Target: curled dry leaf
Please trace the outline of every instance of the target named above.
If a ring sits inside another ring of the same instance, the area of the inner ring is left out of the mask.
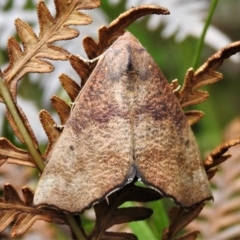
[[[13,145],[10,141],[5,138],[1,137],[0,140],[0,165],[4,164],[5,162],[19,164],[32,167],[35,167],[35,165],[30,156],[28,152]]]
[[[106,232],[109,228],[116,224],[126,223],[132,221],[137,221],[146,219],[152,214],[152,210],[144,207],[137,207],[119,208],[119,206],[128,201],[133,201],[144,202],[157,200],[161,198],[161,195],[152,189],[135,186],[132,182],[119,191],[115,192],[109,196],[106,200],[94,205],[94,209],[96,214],[96,223],[94,228],[92,232],[89,237],[89,239],[106,239],[104,240],[119,239],[125,240],[132,239],[137,239],[135,235],[130,233],[110,232]]]
[[[88,15],[78,12],[79,9],[91,9],[99,6],[100,1],[94,0],[90,1],[71,0],[73,1],[61,0],[55,0],[56,11],[56,15],[54,18],[51,14],[43,1],[39,1],[37,6],[40,29],[41,30],[38,38],[32,29],[27,23],[17,19],[15,23],[17,31],[23,46],[23,51],[14,38],[10,38],[8,44],[8,48],[10,63],[6,70],[3,73],[6,82],[15,100],[16,96],[16,90],[17,82],[21,79],[24,74],[31,72],[36,72],[40,73],[45,72],[51,72],[54,68],[52,64],[44,59],[61,60],[67,60],[69,56],[68,52],[62,48],[52,45],[54,41],[71,39],[78,36],[79,32],[69,27],[69,25],[81,25],[90,24],[92,20]]]
[[[209,204],[205,206],[198,218],[193,221],[186,229],[191,230],[197,229],[200,230],[203,239],[215,239],[219,240],[234,239],[240,239],[240,230],[239,226],[240,218],[239,214],[240,190],[240,146],[239,144],[235,146],[232,143],[236,142],[236,137],[240,136],[240,119],[238,118],[233,121],[229,126],[226,131],[225,139],[227,142],[214,150],[210,153],[211,157],[218,159],[216,160],[217,165],[223,154],[228,148],[228,155],[229,159],[217,167],[219,168],[218,172],[210,182],[213,186],[214,204]],[[212,165],[211,160],[208,164],[208,157],[207,159],[207,167]],[[229,145],[234,146],[229,149]],[[235,141],[230,139],[235,138]]]
[[[20,198],[17,192],[11,184],[5,184],[4,189],[4,198],[0,198],[0,233],[13,222],[14,222],[11,232],[11,237],[16,237],[25,233],[32,225],[36,220],[43,220],[49,222],[54,222],[60,224],[64,224],[64,218],[62,214],[53,210],[48,210],[35,208],[32,204],[33,200],[33,194],[32,190],[27,187],[22,188],[22,194],[23,192],[24,201]]]
[[[177,96],[179,100],[181,105],[184,108],[196,104],[198,104],[206,100],[209,96],[207,92],[203,91],[199,91],[198,88],[218,81],[222,79],[222,74],[215,71],[222,64],[225,59],[240,51],[240,41],[229,44],[224,47],[217,52],[208,59],[195,73],[193,69],[189,69],[186,74],[182,89],[179,92]]]

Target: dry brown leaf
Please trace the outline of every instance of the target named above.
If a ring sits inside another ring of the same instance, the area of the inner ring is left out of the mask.
[[[11,237],[16,237],[26,232],[36,220],[43,220],[49,222],[55,222],[59,224],[64,224],[64,218],[62,214],[53,210],[47,210],[34,208],[32,205],[33,197],[33,192],[27,187],[23,187],[22,190],[24,201],[20,198],[17,192],[11,184],[5,184],[4,189],[4,198],[0,198],[0,232],[2,232],[5,228],[9,226],[10,223],[14,222],[11,232]]]
[[[240,41],[229,44],[224,47],[217,52],[213,55],[198,69],[194,73],[194,69],[189,69],[186,74],[182,89],[179,92],[179,99],[180,103],[183,108],[196,104],[198,104],[204,101],[208,98],[209,94],[204,91],[199,91],[198,88],[218,81],[222,79],[222,74],[215,71],[222,64],[225,59],[240,51]]]
[[[83,25],[90,24],[92,20],[88,15],[78,12],[79,9],[88,9],[98,7],[101,2],[96,0],[89,1],[71,0],[73,1],[61,0],[55,0],[56,12],[56,17],[52,16],[43,1],[39,1],[37,6],[40,29],[41,30],[38,38],[32,29],[27,23],[17,19],[15,23],[17,31],[23,46],[23,51],[14,38],[10,38],[8,44],[8,48],[10,61],[9,65],[3,73],[5,81],[9,88],[15,100],[16,96],[16,90],[17,82],[21,79],[24,74],[31,72],[51,72],[54,68],[52,64],[44,59],[61,60],[68,60],[69,54],[67,51],[60,47],[55,46],[52,44],[54,41],[71,39],[76,37],[80,34],[78,31],[69,27],[69,25]]]
[[[31,157],[27,151],[16,147],[8,140],[6,138],[0,137],[0,165],[1,165],[6,162],[9,163],[13,163],[27,166],[34,167],[35,167],[35,165],[31,158]]]

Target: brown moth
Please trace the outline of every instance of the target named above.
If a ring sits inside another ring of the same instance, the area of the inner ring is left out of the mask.
[[[179,205],[186,208],[193,206],[198,203],[212,198],[211,192],[206,174],[201,161],[197,143],[177,99],[172,92],[167,81],[154,61],[137,39],[127,32],[119,38],[100,58],[96,67],[78,96],[75,106],[54,149],[38,184],[34,199],[34,205],[52,207],[74,213],[78,213],[100,201],[112,192],[131,182],[136,177],[148,186],[153,188],[165,196],[170,197]]]

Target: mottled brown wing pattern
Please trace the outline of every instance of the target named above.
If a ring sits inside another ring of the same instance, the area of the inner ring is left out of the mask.
[[[45,205],[55,207],[71,212],[80,212],[106,196],[107,194],[124,185],[135,176],[133,165],[133,152],[128,100],[125,95],[126,87],[124,80],[127,76],[124,70],[127,66],[125,61],[119,66],[118,52],[112,47],[105,53],[99,61],[99,63],[81,92],[71,115],[52,153],[48,163],[42,175],[35,194],[34,202],[38,205]],[[126,50],[122,49],[120,53],[127,55]],[[119,68],[122,68],[121,73],[119,73]]]
[[[129,92],[127,96],[130,100],[129,113],[131,123],[133,142],[133,157],[137,171],[137,175],[145,184],[154,188],[164,195],[173,198],[181,207],[190,207],[200,202],[211,198],[212,196],[210,188],[206,174],[202,164],[198,147],[192,131],[188,125],[186,118],[176,98],[172,92],[167,81],[151,57],[136,39],[130,33],[125,33],[121,46],[125,44],[125,48],[128,49],[129,60],[127,73],[128,79],[124,82],[130,86],[127,88]]]
[[[123,186],[132,180],[136,174],[147,185],[153,187],[164,195],[172,197],[177,203],[184,207],[189,207],[204,200],[211,198],[211,194],[206,175],[201,162],[195,139],[177,100],[171,91],[166,80],[150,56],[137,40],[127,31],[123,36],[118,39],[103,55],[77,99],[76,104],[59,140],[50,156],[49,161],[42,175],[36,191],[34,203],[38,205],[55,207],[70,212],[81,212],[86,208],[106,197],[109,193]]]
[[[153,187],[164,195],[173,198],[181,207],[190,207],[200,202],[211,198],[212,197],[207,177],[201,161],[199,150],[193,134],[188,124],[185,116],[176,98],[172,92],[167,81],[159,69],[150,56],[146,51],[142,51],[135,39],[135,43],[131,45],[134,59],[144,59],[144,71],[143,68],[143,62],[135,61],[133,65],[138,77],[136,77],[133,115],[134,127],[134,158],[137,169],[137,175],[145,184]],[[142,74],[142,78],[138,76]]]

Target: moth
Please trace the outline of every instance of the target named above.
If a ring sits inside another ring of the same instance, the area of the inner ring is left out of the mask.
[[[56,145],[53,150],[38,184],[34,198],[34,204],[38,206],[52,207],[73,213],[79,213],[90,207],[95,203],[101,201],[112,192],[131,182],[136,177],[146,185],[154,189],[163,195],[172,198],[180,207],[189,208],[198,203],[212,198],[211,192],[206,174],[202,164],[197,144],[191,129],[181,108],[167,81],[153,59],[135,37],[128,32],[124,32],[100,58],[93,72],[79,94],[73,110]]]

